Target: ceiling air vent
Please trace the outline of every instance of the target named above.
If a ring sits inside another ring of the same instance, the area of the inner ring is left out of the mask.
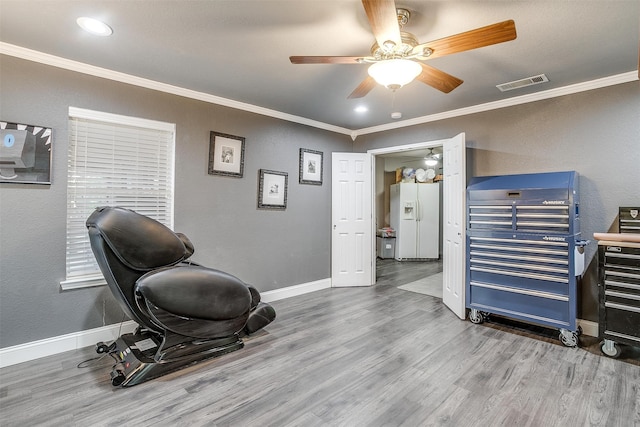
[[[501,84],[495,86],[499,89],[499,90],[503,92],[511,90],[525,87],[542,83],[549,81],[545,74],[538,75],[519,80]]]

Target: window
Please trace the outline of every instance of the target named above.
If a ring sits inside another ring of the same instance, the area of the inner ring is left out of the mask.
[[[175,125],[167,123],[110,114],[69,107],[69,137],[67,195],[66,272],[66,279],[61,284],[63,290],[105,284],[91,249],[85,222],[97,206],[122,206],[155,219],[173,229],[173,206]]]

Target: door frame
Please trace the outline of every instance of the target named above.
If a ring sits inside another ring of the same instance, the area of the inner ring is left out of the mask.
[[[403,152],[404,151],[412,151],[418,149],[431,148],[444,146],[445,142],[449,141],[453,138],[444,138],[442,139],[389,147],[368,150],[367,153],[372,155],[371,161],[372,183],[371,181],[372,201],[372,214],[377,213],[376,200],[376,156],[386,154]],[[372,217],[371,244],[372,270],[372,282],[374,285],[377,281],[376,268],[377,261],[376,252],[376,221]],[[461,290],[462,294],[461,297],[464,302],[465,297],[464,293],[465,289],[464,285]],[[440,203],[444,203],[445,193]],[[461,184],[466,186],[466,181]],[[455,314],[460,317],[460,314]],[[445,256],[443,252],[443,257]]]

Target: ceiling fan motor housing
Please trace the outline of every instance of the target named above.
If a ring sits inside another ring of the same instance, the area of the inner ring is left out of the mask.
[[[384,46],[380,47],[376,41],[371,48],[371,55],[377,60],[396,59],[400,59],[405,57],[411,53],[414,47],[420,44],[413,34],[402,31],[400,33],[402,42],[399,46],[390,41],[386,42]]]

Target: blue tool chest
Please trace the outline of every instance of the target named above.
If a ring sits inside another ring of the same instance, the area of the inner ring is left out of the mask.
[[[481,177],[472,178],[467,190],[467,238],[466,305],[470,310],[470,321],[480,323],[493,314],[559,329],[561,342],[568,346],[576,346],[578,331],[576,324],[577,298],[577,276],[582,275],[584,268],[584,241],[580,240],[578,177],[576,171]]]

